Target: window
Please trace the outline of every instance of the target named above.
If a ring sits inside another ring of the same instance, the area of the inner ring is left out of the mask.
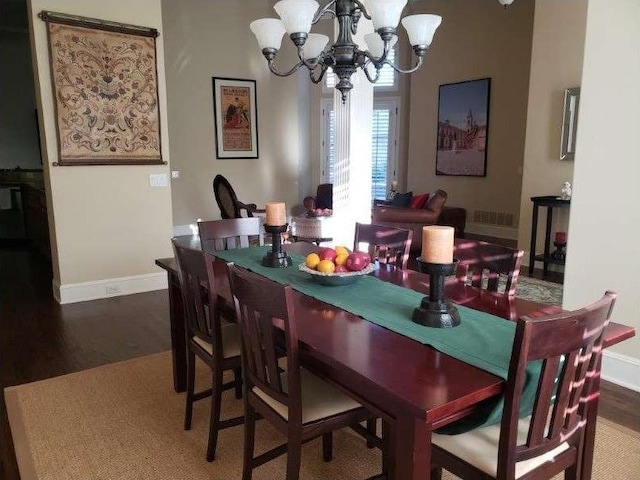
[[[374,99],[374,104],[372,124],[372,157],[371,161],[372,199],[386,199],[387,194],[391,180],[395,177],[396,169],[396,122],[397,121],[399,98],[386,98],[384,99]],[[323,140],[322,149],[323,160],[322,165],[322,182],[333,183],[334,177],[334,166],[336,153],[335,146],[336,132],[335,115],[332,99],[322,99],[323,129],[322,136]]]

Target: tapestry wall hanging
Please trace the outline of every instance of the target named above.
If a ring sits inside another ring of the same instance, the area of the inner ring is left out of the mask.
[[[216,155],[217,159],[246,158],[258,158],[258,144],[256,100],[256,84],[255,80],[213,77],[212,81],[214,102],[214,115],[216,139]]]
[[[479,176],[486,176],[487,147],[489,120],[490,77],[477,80],[441,85],[439,91],[438,125],[436,161],[436,175]]]
[[[156,39],[159,33],[154,29],[46,11],[42,11],[38,16],[47,23],[52,84],[54,98],[59,160],[53,165],[105,165],[162,164],[156,57]]]

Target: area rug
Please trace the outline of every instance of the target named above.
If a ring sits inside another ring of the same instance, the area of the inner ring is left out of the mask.
[[[540,303],[553,305],[562,306],[563,290],[563,285],[530,277],[523,276],[519,276],[516,285],[516,297],[522,298]]]
[[[23,479],[76,480],[241,479],[243,428],[239,426],[220,432],[216,461],[208,464],[205,459],[209,405],[207,400],[197,402],[194,409],[193,428],[189,431],[183,431],[184,394],[176,394],[172,388],[171,355],[166,352],[50,379],[5,389],[6,404],[20,472]],[[300,479],[362,479],[381,472],[381,455],[377,449],[367,449],[362,439],[346,429],[334,434],[334,461],[327,463],[322,462],[321,441],[311,441],[303,447]],[[640,434],[599,418],[597,429],[594,479],[637,479],[640,471]],[[258,423],[256,446],[258,453],[284,441],[284,437],[263,420]],[[255,470],[254,480],[284,478],[286,457],[282,456]],[[232,392],[225,392],[223,400],[223,418],[242,412],[242,402],[234,398]],[[198,373],[198,386],[206,386],[209,376],[203,367]]]

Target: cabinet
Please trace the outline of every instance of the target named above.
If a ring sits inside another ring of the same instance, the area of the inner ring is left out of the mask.
[[[45,191],[41,188],[36,187],[28,184],[24,184],[20,186],[23,205],[24,221],[26,237],[30,240],[32,245],[35,249],[49,258],[51,257],[49,235],[48,220]]]
[[[548,272],[548,265],[553,264],[564,265],[564,258],[558,258],[553,256],[550,251],[551,239],[551,233],[553,214],[555,208],[570,208],[570,200],[563,200],[556,196],[539,196],[530,198],[533,203],[533,210],[531,234],[529,264],[529,274],[533,273],[535,262],[538,261],[543,262],[543,276],[546,277]],[[542,254],[536,254],[536,247],[539,207],[546,207],[547,211],[544,250]]]

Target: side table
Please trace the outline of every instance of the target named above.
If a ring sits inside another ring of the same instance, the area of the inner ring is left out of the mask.
[[[531,234],[529,261],[529,274],[533,273],[535,261],[539,261],[543,262],[543,277],[547,276],[549,264],[565,265],[565,258],[557,258],[550,254],[550,243],[553,213],[554,208],[570,208],[570,200],[563,200],[559,197],[555,196],[538,196],[530,198],[533,203],[533,210]],[[547,213],[544,250],[543,254],[536,254],[537,231],[539,207],[547,207]]]

